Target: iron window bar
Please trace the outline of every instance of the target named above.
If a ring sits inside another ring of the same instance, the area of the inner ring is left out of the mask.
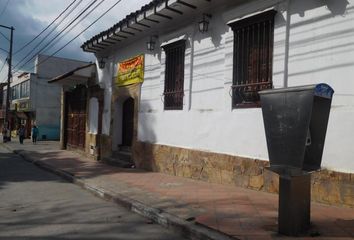
[[[170,44],[163,47],[166,55],[165,83],[163,97],[164,95],[164,110],[183,110],[184,84],[184,69],[185,47],[185,40],[181,40]]]
[[[181,91],[173,91],[165,92],[163,93],[164,99],[164,109],[167,110],[182,110],[183,108],[183,104],[184,92],[183,90]]]
[[[233,95],[233,107],[241,108],[244,107],[259,107],[260,105],[260,98],[258,92],[264,89],[267,89],[272,88],[272,82],[261,82],[259,83],[252,83],[246,84],[232,85],[231,87]]]
[[[260,107],[260,99],[258,93],[260,90],[272,88],[272,74],[274,30],[274,18],[276,11],[272,10],[257,15],[234,22],[229,25],[234,32],[234,54],[233,58],[234,62],[233,67],[233,84],[230,90],[232,91],[232,108],[253,107]]]

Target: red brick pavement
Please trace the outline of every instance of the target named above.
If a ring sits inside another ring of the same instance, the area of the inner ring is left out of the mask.
[[[88,159],[83,156],[73,152],[59,150],[56,142],[49,143],[41,142],[36,145],[9,143],[7,147],[13,149],[22,149],[33,158],[82,178],[89,184],[105,189],[113,193],[122,194],[131,198],[179,217],[227,234],[240,239],[293,239],[277,234],[277,223],[278,195],[245,189],[238,187],[221,185],[172,176],[160,173],[150,172],[134,169],[122,169],[104,164]],[[354,239],[354,209],[350,208],[330,206],[312,203],[311,215],[312,227],[308,234],[297,239]]]

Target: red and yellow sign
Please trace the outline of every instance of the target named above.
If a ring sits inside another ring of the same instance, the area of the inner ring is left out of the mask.
[[[133,84],[138,83],[142,83],[144,79],[144,55],[141,55],[137,56],[119,63],[117,75],[116,84],[118,86],[124,86]]]

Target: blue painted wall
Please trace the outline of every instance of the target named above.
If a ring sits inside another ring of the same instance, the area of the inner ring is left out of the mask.
[[[43,125],[41,126],[37,126],[39,130],[39,133],[38,140],[59,140],[60,138],[60,126],[53,126],[47,125]]]

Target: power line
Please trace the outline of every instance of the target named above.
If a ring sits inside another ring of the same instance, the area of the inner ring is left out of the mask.
[[[40,46],[50,35],[53,31],[55,31],[62,22],[74,11],[83,0],[79,0],[79,2],[66,14],[65,15],[60,21],[50,32],[46,34],[42,40],[34,47],[33,47],[31,51],[26,54],[26,56],[21,59],[14,67],[15,69],[21,63],[29,56],[34,52],[36,48]]]
[[[7,56],[4,61],[3,59],[3,65],[1,66],[0,73],[0,75],[3,70],[4,66],[5,66],[8,59]],[[3,79],[3,81],[0,81],[0,83],[6,81],[6,79]],[[1,102],[0,104],[1,106]]]
[[[8,51],[0,47],[0,50],[5,51],[3,52],[10,53]]]
[[[58,43],[69,33],[81,22],[91,14],[96,8],[102,4],[105,0],[102,0],[93,8],[84,16],[74,25],[67,31],[61,36],[52,44],[46,49],[45,48],[44,52],[47,51],[52,48]]]
[[[94,24],[98,21],[111,10],[119,3],[123,0],[119,0],[110,7],[102,14],[93,22],[78,34],[63,46],[60,48],[55,52],[40,62],[35,65],[38,66],[46,61],[50,58],[52,57],[63,49],[76,39],[83,33],[88,29]]]
[[[2,35],[6,40],[10,42],[9,38],[0,31],[0,35]]]
[[[5,11],[7,7],[10,0],[8,0],[5,5],[1,13],[0,14],[0,19],[1,17]]]
[[[81,17],[81,15],[85,13],[97,0],[93,0],[83,11],[63,29],[43,47],[38,51],[29,59],[22,65],[18,68],[17,68],[18,70],[28,64],[33,58],[39,54],[47,47],[60,35],[69,27],[79,18]],[[19,63],[15,65],[15,67],[19,65]],[[101,0],[103,1],[105,0]]]
[[[51,26],[53,25],[55,21],[61,17],[77,0],[75,0],[71,2],[57,17],[45,28],[31,40],[28,42],[13,54],[15,55],[19,52],[21,51],[34,41],[44,32]]]
[[[18,68],[19,69],[25,66],[26,65],[34,58],[39,54],[46,48],[60,35],[69,27],[83,14],[98,0],[94,0],[87,5],[85,7],[78,15],[76,15],[74,19],[68,24],[57,34],[43,47],[29,58],[27,61]],[[18,63],[17,63],[15,67],[16,67],[32,53],[34,49],[29,53],[29,54]]]
[[[2,66],[0,70],[0,75],[6,63],[7,59],[6,57],[5,61],[4,61]]]

